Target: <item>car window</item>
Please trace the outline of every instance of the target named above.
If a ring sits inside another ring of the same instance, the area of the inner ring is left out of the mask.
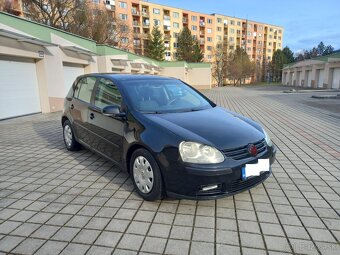
[[[96,82],[96,77],[83,77],[78,83],[75,92],[75,97],[85,102],[90,103],[91,101],[91,97],[94,86]]]
[[[94,103],[96,107],[103,108],[109,105],[121,105],[122,98],[120,93],[117,87],[112,81],[107,79],[102,78],[98,81],[98,85],[95,94],[95,101]]]

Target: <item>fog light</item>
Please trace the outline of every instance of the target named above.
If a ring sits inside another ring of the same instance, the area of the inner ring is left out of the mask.
[[[218,187],[217,183],[216,185],[212,185],[202,186],[201,190],[204,191],[208,191],[213,190],[218,188]]]

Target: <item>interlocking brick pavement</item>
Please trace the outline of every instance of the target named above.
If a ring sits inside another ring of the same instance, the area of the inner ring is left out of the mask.
[[[136,193],[127,173],[121,171],[111,163],[85,149],[78,152],[68,152],[64,147],[60,122],[60,113],[27,116],[0,122],[0,251],[4,253],[37,254],[217,254],[340,254],[340,195],[340,120],[336,114],[300,102],[310,94],[282,94],[280,88],[248,88],[220,88],[206,91],[205,94],[220,105],[242,114],[262,123],[278,147],[277,160],[273,167],[273,175],[262,184],[253,189],[234,196],[212,201],[198,201],[166,199],[162,201],[148,202],[141,200]]]

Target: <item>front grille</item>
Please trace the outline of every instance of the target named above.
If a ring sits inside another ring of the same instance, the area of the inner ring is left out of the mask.
[[[229,187],[228,188],[227,192],[231,193],[235,193],[244,190],[249,189],[249,188],[254,186],[265,180],[270,174],[270,172],[265,172],[258,176],[248,178],[248,179],[244,181],[240,180],[242,179],[233,181]]]
[[[223,150],[223,152],[226,156],[235,160],[239,160],[244,159],[251,157],[251,156],[248,151],[248,145],[247,145],[233,149]],[[256,146],[258,153],[259,154],[265,151],[266,149],[266,144],[265,139],[263,139],[253,144]]]

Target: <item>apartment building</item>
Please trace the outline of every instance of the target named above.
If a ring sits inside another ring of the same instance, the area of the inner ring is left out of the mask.
[[[104,5],[107,10],[113,12],[113,15],[118,19],[124,20],[130,27],[133,32],[130,37],[121,39],[127,44],[131,44],[130,50],[138,54],[143,54],[149,39],[148,35],[150,34],[154,26],[158,26],[161,31],[164,35],[164,41],[166,49],[165,60],[176,60],[176,51],[178,46],[177,39],[179,33],[184,27],[188,27],[191,31],[193,37],[199,41],[200,46],[204,53],[205,61],[212,61],[214,48],[218,43],[227,42],[230,49],[234,49],[238,46],[244,48],[252,60],[261,62],[264,60],[270,61],[275,50],[282,49],[283,33],[283,27],[245,19],[227,16],[222,14],[206,14],[139,0],[92,0],[100,6]]]

